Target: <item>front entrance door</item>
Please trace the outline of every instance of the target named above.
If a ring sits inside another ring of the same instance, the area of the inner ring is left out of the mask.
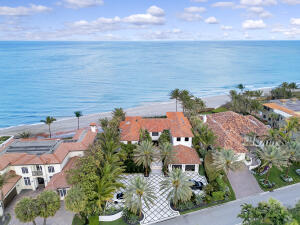
[[[44,178],[40,177],[37,178],[39,188],[40,187],[44,187],[45,185],[45,183]]]

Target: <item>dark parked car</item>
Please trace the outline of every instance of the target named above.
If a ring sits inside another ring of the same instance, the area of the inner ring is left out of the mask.
[[[203,186],[204,186],[202,182],[200,181],[193,180],[191,179],[192,180],[188,180],[194,184],[190,187],[194,190],[198,190],[196,189],[202,190]]]

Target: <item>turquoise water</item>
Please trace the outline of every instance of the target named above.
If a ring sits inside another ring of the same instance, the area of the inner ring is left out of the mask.
[[[0,100],[1,104],[0,113],[0,127],[5,127],[22,124],[36,123],[46,116],[50,115],[59,118],[73,115],[73,111],[82,110],[84,114],[108,111],[115,107],[129,108],[143,103],[168,100],[168,94],[171,89],[177,88],[184,88],[192,91],[195,95],[204,96],[224,94],[238,83],[244,83],[249,88],[272,87],[284,81],[300,81],[300,41],[262,41],[258,42],[0,42]]]

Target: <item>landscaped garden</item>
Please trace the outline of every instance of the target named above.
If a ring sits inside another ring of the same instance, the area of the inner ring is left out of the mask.
[[[10,138],[10,136],[0,136],[0,145]]]

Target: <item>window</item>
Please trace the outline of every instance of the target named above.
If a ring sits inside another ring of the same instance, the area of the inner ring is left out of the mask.
[[[31,185],[31,182],[29,177],[24,177],[24,181],[25,185],[28,185],[26,186]]]
[[[50,173],[54,173],[55,171],[53,166],[48,166],[48,172]]]
[[[58,189],[58,190],[60,197],[62,197],[66,196],[67,192],[67,190],[65,189]]]
[[[28,168],[26,167],[22,167],[21,169],[23,174],[28,174]]]
[[[185,168],[186,171],[195,171],[195,165],[186,165]]]
[[[177,137],[177,141],[181,141],[181,138],[179,137]]]
[[[263,115],[264,120],[266,117],[266,115]]]
[[[159,136],[159,133],[157,132],[152,132],[152,136]]]
[[[172,165],[172,169],[178,169],[176,168],[181,169],[182,169],[182,165]]]
[[[38,171],[42,171],[42,166],[38,165],[36,165],[36,170]]]
[[[185,137],[185,140],[186,142],[189,141],[189,137]]]

